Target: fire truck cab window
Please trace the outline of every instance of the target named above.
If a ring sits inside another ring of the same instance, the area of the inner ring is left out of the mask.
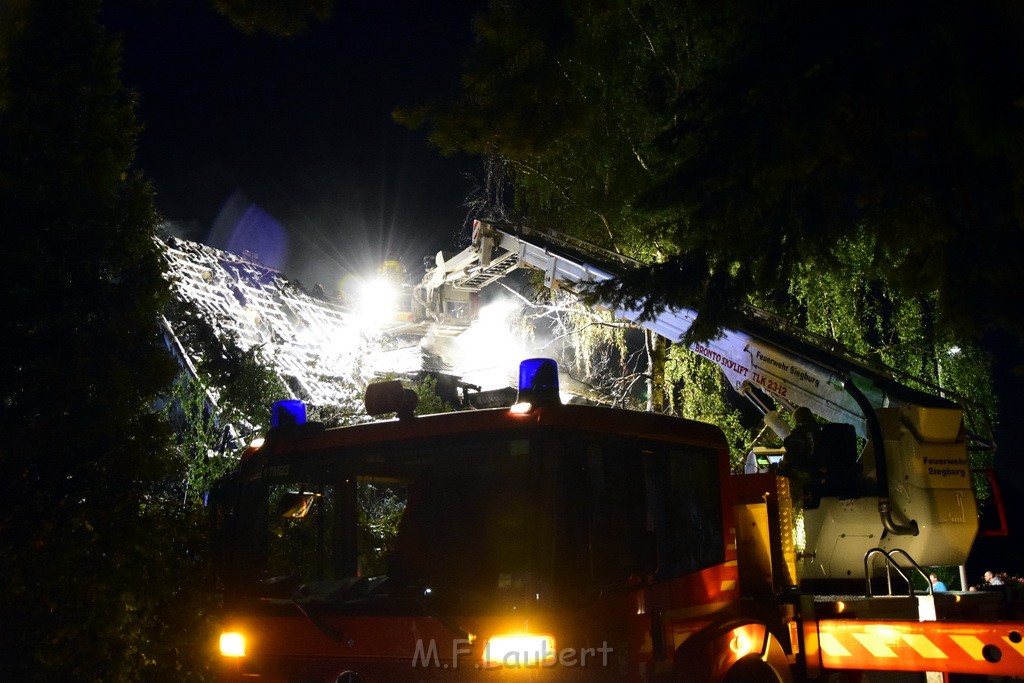
[[[531,438],[467,438],[427,447],[418,444],[325,455],[291,463],[285,476],[270,475],[250,490],[263,498],[247,505],[264,509],[262,527],[239,532],[238,572],[249,573],[258,586],[292,587],[290,595],[349,603],[382,595],[429,594],[436,605],[466,613],[500,603],[514,605],[527,601],[581,602],[605,592],[636,586],[639,579],[665,579],[705,568],[724,559],[716,453],[669,444],[600,435],[539,432]]]
[[[613,440],[603,439],[599,443],[578,444],[577,494],[581,503],[576,508],[577,524],[587,529],[590,561],[589,574],[597,589],[627,584],[641,575],[651,574],[658,580],[671,578],[700,570],[723,561],[724,555],[716,456],[713,451],[688,450],[668,444],[639,443],[634,439]]]

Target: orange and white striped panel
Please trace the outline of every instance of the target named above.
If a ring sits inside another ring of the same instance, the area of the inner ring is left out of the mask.
[[[737,560],[729,560],[721,565],[719,592],[736,591],[738,579],[738,564]]]
[[[818,623],[819,648],[822,667],[827,669],[952,672],[1007,676],[1024,676],[1024,622],[888,622],[882,621],[823,620]]]

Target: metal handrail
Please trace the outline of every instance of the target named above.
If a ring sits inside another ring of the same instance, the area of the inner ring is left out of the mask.
[[[887,585],[888,594],[892,596],[891,569],[894,569],[907,584],[910,598],[915,596],[915,590],[910,579],[893,557],[897,553],[903,556],[924,579],[927,586],[928,595],[934,595],[933,587],[927,575],[914,559],[903,548],[896,548],[886,551],[878,546],[867,551],[864,556],[864,570],[866,586],[866,596],[873,597],[873,591],[869,569],[869,563],[873,555],[878,554],[885,558]]]

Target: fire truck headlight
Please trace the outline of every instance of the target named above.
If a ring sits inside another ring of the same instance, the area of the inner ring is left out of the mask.
[[[554,664],[556,657],[554,636],[548,634],[500,634],[489,638],[484,649],[482,664],[484,668],[528,668]]]
[[[219,644],[221,655],[228,657],[244,657],[246,653],[245,650],[245,638],[243,634],[239,632],[223,632],[220,636]]]

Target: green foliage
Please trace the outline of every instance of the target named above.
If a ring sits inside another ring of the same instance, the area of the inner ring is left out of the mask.
[[[6,503],[0,518],[0,607],[4,615],[4,638],[0,645],[0,679],[9,680],[137,681],[142,680],[199,680],[205,673],[207,641],[183,642],[180,633],[206,638],[211,598],[198,587],[203,544],[201,511],[182,507],[174,491],[177,481],[168,425],[153,407],[173,376],[173,367],[156,332],[157,315],[169,297],[154,236],[156,217],[150,187],[132,166],[137,125],[132,94],[122,88],[119,77],[120,50],[95,21],[99,2],[34,1],[5,4],[0,14],[0,222],[5,228],[5,261],[0,280],[6,308],[0,326],[6,349],[0,368],[0,495]]]
[[[223,425],[267,414],[272,401],[290,397],[287,388],[273,368],[273,358],[265,358],[261,347],[241,349],[235,334],[229,331],[229,327],[203,315],[185,299],[176,299],[165,308],[165,315],[172,323],[180,342],[184,345],[216,402],[220,404],[217,409],[218,419]],[[251,424],[260,424],[258,419]]]
[[[583,303],[577,296],[557,290],[545,290],[539,295],[533,314],[534,324],[546,329],[551,338],[546,344],[545,353],[556,357],[563,372],[567,372],[574,382],[575,390],[590,399],[604,404],[642,410],[644,406],[644,390],[648,379],[643,372],[645,361],[641,353],[633,348],[639,335],[634,333],[631,345],[629,335],[633,325],[614,320],[609,311],[596,309]]]
[[[447,401],[442,398],[438,392],[437,381],[434,377],[426,375],[419,382],[415,383],[415,388],[418,398],[415,414],[424,415],[449,412],[453,412],[457,409]]]
[[[234,27],[247,34],[264,33],[280,37],[292,37],[307,31],[313,21],[325,21],[330,17],[335,0],[213,0],[213,4],[217,11],[231,22]]]
[[[200,502],[204,494],[218,478],[227,474],[237,466],[233,445],[227,434],[228,425],[222,426],[217,416],[210,408],[210,392],[207,382],[182,375],[176,382],[167,405],[169,417],[175,425],[175,440],[183,473],[184,501],[194,503]]]
[[[991,384],[992,358],[975,340],[955,338],[942,330],[937,319],[937,303],[935,294],[899,295],[886,278],[871,273],[866,264],[872,251],[870,235],[861,235],[859,240],[850,240],[844,244],[842,267],[823,274],[806,267],[796,268],[785,299],[758,298],[758,304],[785,312],[790,319],[810,331],[836,340],[870,360],[879,361],[903,374],[907,384],[932,393],[946,393],[964,405],[967,429],[991,439],[997,403]],[[972,465],[988,467],[991,454],[972,453]]]
[[[1024,120],[1021,116],[1024,74],[991,66],[1021,62],[1024,9],[1007,0],[977,8],[955,3],[842,3],[838,6],[791,3],[620,1],[542,3],[520,0],[494,3],[476,22],[478,41],[467,59],[460,97],[394,113],[404,124],[428,126],[439,149],[499,157],[515,190],[516,209],[527,223],[556,228],[652,264],[598,289],[604,302],[639,306],[650,316],[669,306],[693,308],[701,314],[688,336],[703,340],[735,322],[748,297],[786,289],[797,270],[808,269],[819,277],[841,274],[851,239],[871,247],[860,265],[869,282],[882,282],[897,303],[931,295],[936,335],[966,338],[991,330],[1011,330],[1023,339],[1016,267],[1024,220]]]
[[[397,536],[399,523],[405,510],[405,500],[399,497],[391,487],[362,481],[357,489],[360,539],[360,546],[363,550],[360,559],[360,570],[363,576],[374,576],[386,573],[388,556],[392,553],[394,540]]]
[[[883,280],[900,301],[933,291],[937,330],[963,337],[994,329],[1024,330],[1009,312],[1020,308],[1015,255],[1021,243],[1024,120],[1021,116],[1022,74],[992,70],[992,65],[1019,63],[1023,55],[1019,36],[1024,16],[1018,3],[996,2],[981,8],[954,3],[848,3],[821,5],[802,3],[690,3],[683,5],[685,16],[718,26],[732,37],[723,50],[709,45],[709,58],[672,100],[673,122],[660,139],[664,160],[659,181],[645,193],[643,205],[668,217],[681,253],[699,252],[707,273],[729,274],[713,284],[724,290],[720,300],[729,306],[753,292],[785,289],[797,267],[809,268],[822,275],[843,270],[844,241],[861,232],[872,250],[863,264],[869,280]],[[689,292],[658,291],[662,303],[686,303]],[[647,296],[651,292],[627,287],[634,295]]]
[[[597,310],[581,303],[575,295],[555,289],[540,288],[537,300],[532,304],[529,316],[537,327],[546,328],[552,340],[547,344],[548,353],[557,350],[557,356],[561,359],[560,366],[582,381],[591,382],[600,374],[609,372],[611,368],[606,365],[596,366],[598,359],[613,356],[624,358],[628,355],[625,335],[627,326],[612,320],[610,312]]]
[[[561,3],[514,2],[496,3],[474,23],[478,42],[466,63],[463,95],[457,100],[395,111],[395,119],[409,126],[430,126],[430,139],[444,152],[460,151],[500,158],[505,179],[515,186],[515,207],[489,206],[483,213],[504,216],[514,213],[539,226],[549,226],[632,256],[658,259],[664,248],[656,223],[632,209],[631,198],[652,180],[647,162],[650,143],[661,124],[651,102],[664,87],[651,90],[650,81],[658,79],[643,70],[658,70],[660,55],[652,53],[645,25],[625,3]]]
[[[198,502],[216,479],[234,469],[239,448],[244,448],[251,438],[269,428],[269,408],[274,401],[291,397],[288,390],[270,362],[264,358],[260,347],[242,350],[235,337],[200,314],[186,300],[177,299],[165,309],[166,318],[171,321],[180,342],[187,350],[197,374],[182,372],[175,384],[165,408],[175,427],[176,447],[184,467],[184,485],[191,499]]]
[[[666,381],[671,383],[674,388],[671,399],[671,408],[682,417],[713,424],[722,429],[729,444],[731,468],[733,472],[741,472],[754,437],[751,431],[741,425],[738,413],[728,402],[726,397],[728,388],[721,372],[716,365],[681,346],[673,345],[668,350],[666,362]]]

